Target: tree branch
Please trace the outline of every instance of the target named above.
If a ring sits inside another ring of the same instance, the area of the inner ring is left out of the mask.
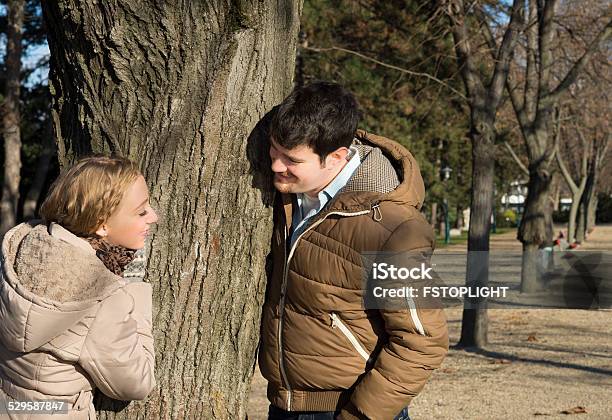
[[[558,101],[559,97],[575,82],[578,76],[589,61],[594,52],[598,49],[600,43],[605,42],[612,34],[612,21],[610,21],[599,33],[578,61],[577,60],[556,88],[542,98],[542,101],[548,104],[553,104]]]
[[[496,109],[502,96],[503,90],[508,74],[510,60],[514,51],[515,46],[519,29],[522,25],[522,12],[525,0],[514,0],[511,11],[511,18],[503,37],[502,42],[497,53],[496,62],[494,71],[489,88],[487,100],[489,107]]]
[[[460,92],[441,80],[427,73],[413,71],[387,63],[381,61],[363,54],[359,52],[340,47],[333,46],[324,48],[307,47],[302,48],[310,51],[319,52],[338,51],[354,55],[382,66],[388,68],[407,74],[419,77],[423,77],[433,81],[445,87],[466,101],[468,99]]]
[[[485,103],[475,103],[481,101],[484,96],[484,86],[481,79],[474,60],[467,28],[465,22],[466,17],[465,8],[462,0],[451,0],[446,3],[448,9],[447,14],[450,20],[452,32],[455,44],[455,48],[466,90],[474,105],[483,107]]]
[[[511,146],[508,142],[504,141],[504,144],[507,149],[521,170],[528,176],[529,176],[529,171],[528,169],[523,163],[518,156],[514,151]]]

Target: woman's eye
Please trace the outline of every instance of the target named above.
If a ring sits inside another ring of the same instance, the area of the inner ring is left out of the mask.
[[[142,217],[143,217],[147,215],[148,212],[145,210],[138,215]]]

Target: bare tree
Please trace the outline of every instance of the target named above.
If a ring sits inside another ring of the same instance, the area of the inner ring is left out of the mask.
[[[472,158],[473,164],[471,205],[466,282],[473,287],[487,286],[489,270],[489,240],[493,200],[495,149],[494,145],[496,113],[501,102],[508,72],[509,65],[522,23],[521,13],[524,6],[524,0],[514,0],[510,12],[510,19],[499,43],[491,50],[496,59],[490,67],[490,75],[483,74],[479,61],[480,50],[475,46],[474,34],[480,32],[474,15],[483,6],[472,1],[468,6],[461,0],[450,0],[443,3],[448,16],[455,45],[456,56],[461,67],[461,76],[465,86],[470,113],[470,136],[472,144]],[[463,314],[462,332],[459,346],[472,346],[483,347],[487,342],[487,311],[486,302],[467,299]]]
[[[579,243],[584,241],[587,233],[594,225],[597,202],[598,183],[601,172],[607,162],[606,158],[607,156],[610,139],[610,132],[604,132],[602,137],[593,141],[593,148],[589,162],[585,189],[581,198],[577,223],[576,240]]]
[[[148,247],[147,277],[154,289],[154,326],[157,387],[146,401],[127,406],[101,398],[96,401],[101,419],[154,418],[244,419],[247,395],[254,366],[265,283],[265,261],[271,239],[272,195],[265,116],[292,88],[297,37],[302,4],[300,0],[271,2],[118,0],[114,1],[83,0],[42,1],[51,54],[49,84],[52,95],[52,120],[62,166],[89,152],[121,154],[138,162],[151,189],[152,204],[161,217]]]
[[[592,145],[585,138],[580,129],[576,129],[581,145],[579,150],[580,164],[578,176],[576,181],[565,163],[563,155],[559,149],[561,140],[557,139],[555,142],[557,149],[555,153],[556,158],[563,177],[567,184],[572,194],[572,201],[568,221],[568,230],[567,241],[572,244],[576,239],[576,223],[578,211],[582,197],[584,191],[587,183],[588,173],[588,164],[592,150]],[[561,127],[559,122],[556,135],[561,137]]]
[[[20,109],[19,105],[21,81],[21,55],[22,49],[21,45],[24,14],[25,0],[11,0],[7,1],[8,13],[6,61],[6,93],[2,108],[2,134],[4,138],[4,174],[0,207],[0,240],[7,231],[16,224],[21,164],[21,154]]]
[[[551,165],[555,158],[556,147],[554,143],[553,126],[554,111],[561,97],[576,80],[602,41],[607,40],[612,32],[612,23],[608,22],[603,28],[597,32],[587,44],[583,52],[568,68],[564,75],[557,82],[553,76],[556,63],[553,51],[557,41],[558,0],[527,0],[528,17],[523,54],[517,54],[518,59],[513,73],[520,74],[516,79],[508,78],[507,87],[527,150],[529,175],[528,193],[525,203],[525,208],[517,238],[523,243],[523,254],[521,292],[531,292],[539,288],[537,280],[537,260],[538,250],[552,240],[552,209],[550,203]],[[522,87],[518,85],[519,80],[523,83]]]

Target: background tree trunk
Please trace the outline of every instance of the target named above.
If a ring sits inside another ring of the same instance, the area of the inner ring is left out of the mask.
[[[41,193],[46,182],[51,162],[56,152],[52,136],[52,131],[49,123],[48,127],[44,130],[44,134],[41,143],[43,145],[43,149],[37,163],[37,167],[35,176],[25,198],[23,205],[23,217],[25,221],[36,217],[35,214],[41,194]]]
[[[490,116],[485,120],[472,116],[474,123],[471,134],[472,140],[472,190],[471,213],[468,238],[468,251],[466,273],[466,285],[474,288],[487,287],[489,272],[489,245],[494,183],[494,128],[493,124],[494,116]],[[483,347],[487,344],[488,321],[486,300],[466,298],[463,313],[463,319],[459,347]],[[477,126],[478,131],[474,131]]]
[[[20,100],[21,74],[21,55],[22,49],[21,45],[24,14],[25,0],[10,0],[7,2],[8,14],[6,59],[6,94],[2,109],[2,134],[4,138],[4,174],[0,207],[0,241],[8,230],[16,224],[17,208],[19,197],[19,190],[21,163]]]
[[[541,246],[546,243],[552,238],[551,223],[552,216],[551,212],[552,208],[549,198],[550,192],[551,176],[547,169],[540,169],[540,171],[531,169],[528,189],[528,193],[525,203],[524,212],[519,229],[518,236],[523,244],[522,271],[521,292],[528,293],[536,291],[540,288],[538,272],[538,258]]]
[[[519,29],[522,25],[521,17],[524,0],[515,0],[512,4],[509,23],[499,44],[493,39],[492,31],[487,22],[479,22],[487,28],[492,53],[495,57],[492,74],[488,80],[478,71],[477,52],[473,47],[469,23],[472,6],[468,6],[461,0],[450,0],[444,3],[450,22],[450,27],[455,45],[455,51],[461,70],[461,75],[467,94],[470,111],[470,136],[472,143],[472,187],[470,220],[468,238],[468,254],[466,272],[466,285],[472,287],[487,287],[489,274],[489,245],[494,183],[494,146],[496,114],[502,98],[503,90],[508,75],[509,63],[517,41]],[[483,347],[487,342],[487,327],[488,321],[486,300],[465,298],[464,306],[461,337],[457,347]]]
[[[200,1],[166,2],[135,0],[104,1],[80,0],[58,2],[42,1],[51,51],[50,78],[54,126],[61,166],[88,152],[119,153],[138,162],[151,189],[152,204],[161,218],[148,246],[147,276],[154,289],[154,327],[158,386],[146,402],[133,403],[118,413],[113,413],[124,405],[104,399],[97,400],[101,419],[154,418],[243,419],[259,335],[261,307],[265,288],[265,258],[270,248],[272,195],[265,120],[255,126],[292,88],[301,1],[258,2]]]
[[[578,215],[577,219],[576,236],[576,242],[580,244],[585,241],[586,237],[586,222],[585,205],[584,196],[583,194],[579,207]]]
[[[518,73],[523,73],[524,86],[522,92],[516,88],[517,82],[508,80],[507,89],[528,151],[529,173],[528,193],[524,205],[525,210],[518,232],[518,239],[523,243],[523,255],[521,279],[521,292],[531,292],[539,289],[537,273],[537,259],[539,250],[552,242],[552,207],[549,199],[551,188],[551,162],[554,158],[556,145],[553,134],[555,111],[560,98],[577,79],[601,43],[606,41],[612,33],[612,22],[608,22],[586,46],[585,50],[576,61],[570,62],[568,71],[558,77],[552,77],[555,66],[555,48],[558,42],[557,20],[559,0],[527,0],[528,20],[524,50],[525,62],[515,66]]]

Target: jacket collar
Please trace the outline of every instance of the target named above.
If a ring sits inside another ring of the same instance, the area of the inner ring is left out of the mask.
[[[49,234],[54,237],[61,240],[79,248],[91,254],[96,255],[96,252],[92,246],[85,240],[77,236],[57,223],[51,222],[48,229]]]
[[[332,212],[344,212],[349,213],[370,210],[379,203],[385,201],[392,202],[396,204],[409,206],[420,209],[423,203],[425,195],[425,189],[418,164],[410,152],[404,147],[398,143],[383,137],[370,134],[363,130],[357,130],[356,139],[362,144],[380,149],[384,156],[391,162],[397,173],[399,184],[396,188],[389,192],[366,191],[353,188],[357,180],[351,179],[347,184],[314,219],[318,219]],[[291,227],[293,208],[294,203],[291,194],[281,194],[287,233]],[[358,169],[354,174],[352,178],[372,176],[372,174],[364,173]]]

